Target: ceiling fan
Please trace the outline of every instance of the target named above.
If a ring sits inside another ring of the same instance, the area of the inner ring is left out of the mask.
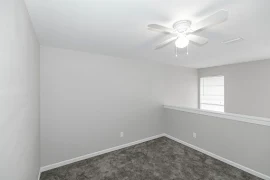
[[[228,16],[228,11],[224,10],[221,10],[194,24],[189,20],[181,20],[174,23],[172,28],[169,28],[161,25],[155,24],[149,24],[148,27],[151,30],[153,30],[173,35],[174,36],[170,38],[159,44],[155,47],[155,49],[159,49],[164,47],[169,44],[175,41],[176,50],[178,48],[183,48],[187,47],[190,41],[194,42],[195,44],[202,45],[207,44],[208,40],[209,39],[193,34],[199,31],[203,30],[208,27],[221,23],[227,20]]]

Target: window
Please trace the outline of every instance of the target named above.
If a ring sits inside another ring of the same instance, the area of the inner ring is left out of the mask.
[[[200,109],[213,111],[224,112],[224,76],[215,76],[213,77],[206,77],[200,78]]]

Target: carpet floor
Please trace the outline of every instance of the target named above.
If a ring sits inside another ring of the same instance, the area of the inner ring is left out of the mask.
[[[165,137],[162,137],[157,139],[112,152],[64,166],[51,170],[42,173],[40,180],[259,180],[261,179],[254,176],[220,161],[206,155]]]

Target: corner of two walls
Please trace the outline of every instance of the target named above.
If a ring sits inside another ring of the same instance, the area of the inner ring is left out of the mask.
[[[93,54],[77,51],[46,47],[41,47],[41,165],[44,166],[102,150],[159,134],[164,133],[164,102],[173,105],[195,107],[197,95],[197,70],[188,68],[170,66],[148,61],[144,62]],[[120,139],[120,132],[124,132],[124,137]]]
[[[40,165],[40,149],[39,104],[39,59],[40,47],[34,31],[25,5],[23,0],[9,0],[0,2],[0,30],[1,28],[0,37],[0,109],[0,157],[1,161],[0,170],[0,179],[13,180],[36,180],[38,176]]]
[[[165,85],[166,91],[164,99],[164,105],[167,105],[179,107],[198,108],[198,70],[193,68],[174,67],[170,67],[175,69],[174,71],[170,71],[170,73],[168,77]],[[163,133],[170,134],[169,129],[169,122],[167,118],[166,108],[163,111]]]

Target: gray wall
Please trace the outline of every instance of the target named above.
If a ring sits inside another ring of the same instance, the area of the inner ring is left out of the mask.
[[[208,116],[168,109],[165,109],[165,117],[167,124],[166,133],[172,136],[196,146],[211,152],[232,161],[245,166],[269,176],[270,174],[270,143],[269,139],[270,135],[270,130],[269,126],[264,126],[252,124],[231,120]],[[197,138],[193,138],[192,132],[197,132]]]
[[[5,0],[0,2],[0,160],[0,179],[7,180],[36,180],[38,175],[40,165],[39,132],[39,52],[40,48],[31,25],[25,5],[23,0]]]
[[[266,117],[270,118],[270,113],[269,109],[270,105],[270,68],[270,60],[261,60],[263,61],[250,62],[223,66],[199,69],[198,73],[199,77],[221,75],[225,75],[225,112],[241,114],[262,117]]]
[[[41,47],[41,164],[42,166],[54,163],[119,145],[163,133],[163,103],[174,105],[196,107],[197,97],[197,71],[194,69],[175,67],[149,62],[144,62],[110,57],[69,50]],[[124,137],[120,139],[120,132],[124,132]]]

